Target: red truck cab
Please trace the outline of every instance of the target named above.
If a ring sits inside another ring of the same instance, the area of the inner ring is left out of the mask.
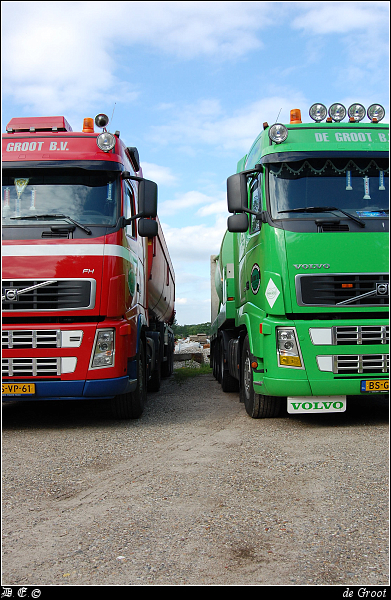
[[[73,132],[64,117],[12,118],[3,137],[3,180],[2,217],[3,227],[2,346],[3,400],[109,399],[117,418],[136,418],[142,414],[148,384],[155,390],[162,374],[169,375],[172,369],[173,334],[170,326],[174,317],[174,273],[157,214],[157,184],[143,178],[137,148],[124,145],[119,132],[107,133],[108,118],[98,114],[94,123],[104,131],[96,134],[93,119],[84,119],[83,132]],[[158,273],[164,271],[163,282]]]

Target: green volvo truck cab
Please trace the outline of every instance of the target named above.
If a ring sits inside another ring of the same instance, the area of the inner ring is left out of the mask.
[[[214,257],[215,273],[212,283],[217,300],[217,315],[212,315],[211,364],[215,376],[225,391],[239,391],[247,412],[253,418],[277,416],[284,406],[290,414],[341,412],[358,396],[366,396],[370,402],[373,394],[387,394],[389,365],[388,289],[389,285],[388,175],[389,126],[381,123],[385,110],[377,104],[366,109],[360,104],[352,105],[347,111],[342,104],[334,104],[327,110],[323,104],[315,104],[309,110],[312,122],[302,123],[300,109],[292,110],[289,124],[266,124],[247,155],[238,162],[237,173],[227,179],[228,210],[231,214],[219,255]]]

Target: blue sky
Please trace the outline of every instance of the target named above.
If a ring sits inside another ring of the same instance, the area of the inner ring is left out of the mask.
[[[2,132],[11,117],[25,116],[64,115],[75,131],[81,129],[83,119],[102,112],[113,118],[108,130],[119,130],[128,146],[138,146],[144,175],[159,184],[159,213],[176,274],[177,321],[182,325],[210,321],[210,254],[217,254],[226,226],[226,178],[235,172],[238,160],[246,154],[265,122],[288,122],[290,108],[300,108],[305,121],[311,103],[320,102],[328,106],[334,102],[371,104],[376,102],[384,105],[389,123],[389,2],[117,2],[2,2]]]

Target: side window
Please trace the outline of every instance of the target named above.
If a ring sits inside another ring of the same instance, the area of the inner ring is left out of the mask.
[[[262,209],[261,192],[261,174],[253,183],[250,189],[250,209],[259,213]],[[257,233],[260,229],[261,221],[257,220],[255,215],[250,215],[250,225],[249,230],[250,234]]]
[[[135,207],[134,194],[132,189],[128,183],[124,181],[124,207],[125,215],[124,213],[125,218],[129,218],[135,216]],[[129,237],[136,238],[136,221],[132,221],[131,224],[126,226],[126,235],[131,236]]]

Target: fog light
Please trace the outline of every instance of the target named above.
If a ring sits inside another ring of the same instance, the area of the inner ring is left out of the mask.
[[[116,140],[114,136],[115,135],[113,135],[107,132],[105,132],[100,134],[97,138],[97,144],[99,148],[105,152],[108,152],[114,148]]]
[[[311,106],[309,111],[309,115],[314,121],[319,122],[324,120],[327,116],[327,109],[323,104],[319,103],[316,103]]]
[[[272,125],[269,130],[269,138],[273,141],[278,144],[283,142],[287,139],[288,135],[288,131],[284,124],[275,123],[277,124]]]
[[[374,122],[379,122],[383,119],[385,115],[385,111],[383,107],[381,105],[377,104],[373,104],[368,108],[367,115],[370,120]]]
[[[280,359],[280,365],[284,366],[293,367],[301,367],[301,361],[299,357],[285,356],[281,356]]]
[[[356,122],[360,122],[365,116],[366,112],[364,106],[358,103],[355,103],[350,106],[348,110],[348,115],[350,119]]]
[[[342,104],[338,103],[335,103],[330,106],[329,111],[329,115],[334,121],[339,122],[343,120],[345,118],[346,114],[346,109]]]

